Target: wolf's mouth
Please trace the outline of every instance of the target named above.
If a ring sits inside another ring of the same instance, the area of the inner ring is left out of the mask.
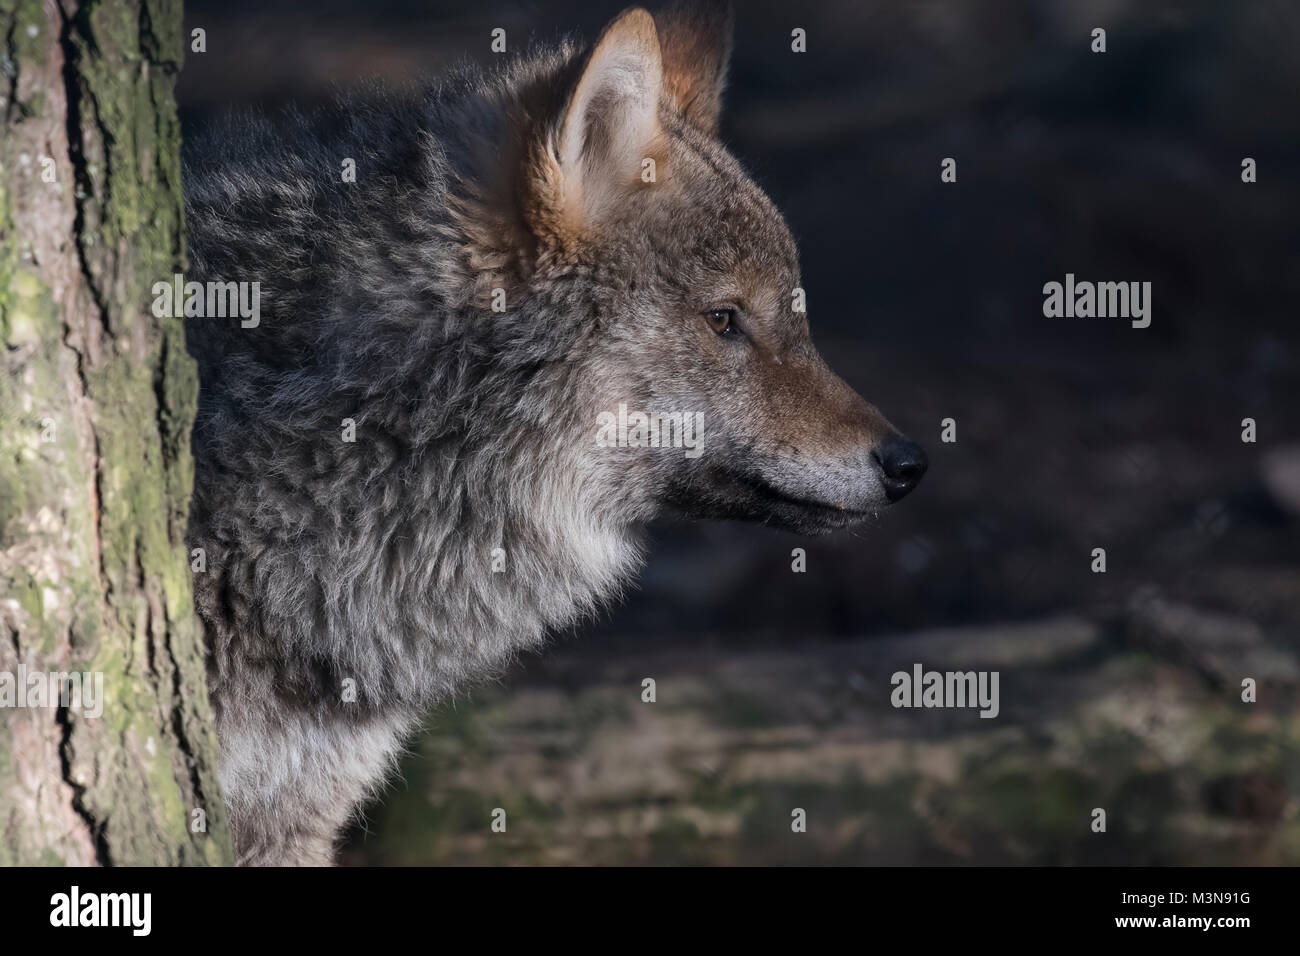
[[[873,510],[861,510],[793,496],[786,493],[762,479],[746,477],[745,482],[760,498],[772,503],[779,503],[799,508],[812,513],[851,519],[863,519],[877,516],[877,512]]]
[[[842,529],[876,517],[884,506],[883,494],[878,503],[870,498],[855,499],[855,506],[840,505],[786,491],[754,470],[712,467],[677,475],[678,481],[670,486],[665,502],[687,516],[749,521],[797,533],[822,534]]]

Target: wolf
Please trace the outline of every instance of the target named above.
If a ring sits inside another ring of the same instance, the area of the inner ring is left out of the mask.
[[[642,562],[641,527],[665,509],[699,518],[747,520],[806,534],[832,532],[870,517],[914,488],[927,468],[925,454],[828,368],[811,343],[795,244],[779,212],[718,139],[718,119],[732,39],[728,4],[700,3],[622,12],[589,48],[567,40],[489,72],[472,69],[405,91],[364,88],[312,112],[232,116],[186,146],[184,171],[191,279],[261,283],[261,320],[186,319],[187,347],[199,366],[200,400],[192,441],[196,472],[188,541],[205,559],[193,583],[204,628],[223,786],[240,864],[330,864],[339,831],[392,770],[395,755],[432,706],[615,598]],[[624,407],[702,422],[698,456],[659,442],[596,442],[597,421]]]

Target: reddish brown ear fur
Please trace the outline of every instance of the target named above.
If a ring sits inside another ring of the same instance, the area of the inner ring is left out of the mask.
[[[558,235],[580,235],[594,230],[621,204],[627,190],[636,184],[644,157],[656,155],[661,134],[658,113],[662,90],[661,53],[654,20],[643,8],[629,8],[607,26],[586,59],[560,119],[549,153],[542,157],[542,172],[547,180],[539,194],[550,211],[551,231]]]
[[[466,265],[474,278],[465,298],[482,303],[493,288],[509,288],[511,278],[528,274],[540,246],[572,250],[597,233],[605,215],[618,210],[628,189],[641,188],[641,163],[647,158],[655,160],[659,184],[671,181],[670,156],[658,122],[658,104],[666,102],[680,111],[687,122],[708,133],[715,133],[731,44],[731,9],[728,0],[679,0],[652,17],[643,8],[628,8],[608,25],[586,56],[553,72],[537,74],[537,81],[515,92],[517,99],[503,103],[514,124],[507,138],[482,142],[484,170],[496,167],[499,177],[480,170],[447,201],[464,240]]]
[[[711,134],[717,133],[721,101],[732,44],[732,9],[729,0],[677,0],[653,16],[660,41],[664,91],[688,122]]]

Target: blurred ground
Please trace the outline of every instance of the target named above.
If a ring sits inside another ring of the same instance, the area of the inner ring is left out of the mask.
[[[784,651],[649,653],[602,661],[571,653],[531,664],[526,675],[439,714],[404,766],[405,781],[353,843],[346,862],[413,864],[780,864],[785,863],[1274,864],[1300,861],[1300,825],[1293,806],[1298,740],[1295,658],[1265,646],[1243,621],[1215,622],[1238,631],[1235,651],[1260,656],[1252,670],[1286,674],[1261,705],[1234,703],[1237,666],[1200,668],[1191,649],[1165,645],[1171,637],[1141,622],[1190,612],[1155,603],[1127,621],[1132,633],[1111,632],[1079,618],[1058,618],[1027,625],[946,630]],[[999,669],[1003,711],[989,721],[972,711],[892,709],[888,703],[889,674],[918,660],[939,669]],[[507,812],[506,833],[491,833],[485,823],[498,806]],[[1107,833],[1089,831],[1093,807],[1107,809]],[[641,679],[656,678],[657,703],[640,701]],[[807,833],[791,832],[792,809],[807,811]]]
[[[435,716],[404,767],[405,779],[352,838],[351,862],[651,862],[1300,863],[1300,771],[1295,658],[1300,609],[1300,433],[1300,111],[1300,7],[1286,0],[1241,4],[1126,0],[741,3],[723,136],[785,212],[801,247],[814,336],[833,367],[931,453],[925,484],[874,528],[813,541],[739,525],[657,524],[641,588],[608,617]],[[622,3],[314,3],[190,0],[186,24],[208,29],[208,54],[189,56],[179,92],[187,127],[225,106],[318,99],[330,85],[377,73],[399,80],[464,57],[490,64],[489,31],[503,25],[515,44],[576,29],[590,38]],[[929,668],[1000,668],[1003,714],[897,711],[888,706],[889,673],[919,660]],[[1041,287],[1071,271],[1081,279],[1152,281],[1156,311],[1149,330],[1118,320],[1044,319]],[[1260,703],[1240,703],[1243,676],[1260,680]],[[809,53],[788,53],[792,27],[808,29]],[[790,834],[792,807],[809,810],[809,833]],[[657,678],[659,703],[640,703],[640,678]],[[958,159],[958,183],[939,183],[939,160]],[[1108,29],[1108,53],[1088,52],[1092,27]],[[1090,810],[1108,809],[1108,834],[1089,832]],[[508,811],[508,834],[489,834],[489,812]],[[790,573],[791,548],[807,548],[808,573]],[[1240,182],[1242,157],[1258,160],[1259,183]],[[939,443],[940,419],[957,420],[958,442]],[[1092,548],[1107,548],[1108,573],[1090,573]],[[1244,417],[1258,421],[1258,444],[1239,440]]]

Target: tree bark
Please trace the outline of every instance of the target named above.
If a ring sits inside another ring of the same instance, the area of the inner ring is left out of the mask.
[[[193,470],[188,443],[198,385],[179,319],[153,317],[151,286],[184,270],[178,123],[172,90],[183,52],[181,0],[0,0],[0,114],[0,365],[0,623],[0,677],[70,671],[103,674],[103,716],[93,717],[73,699],[56,706],[8,703],[0,711],[0,864],[227,864],[233,857],[215,772],[216,747],[205,684],[202,633],[194,614],[184,534]]]

